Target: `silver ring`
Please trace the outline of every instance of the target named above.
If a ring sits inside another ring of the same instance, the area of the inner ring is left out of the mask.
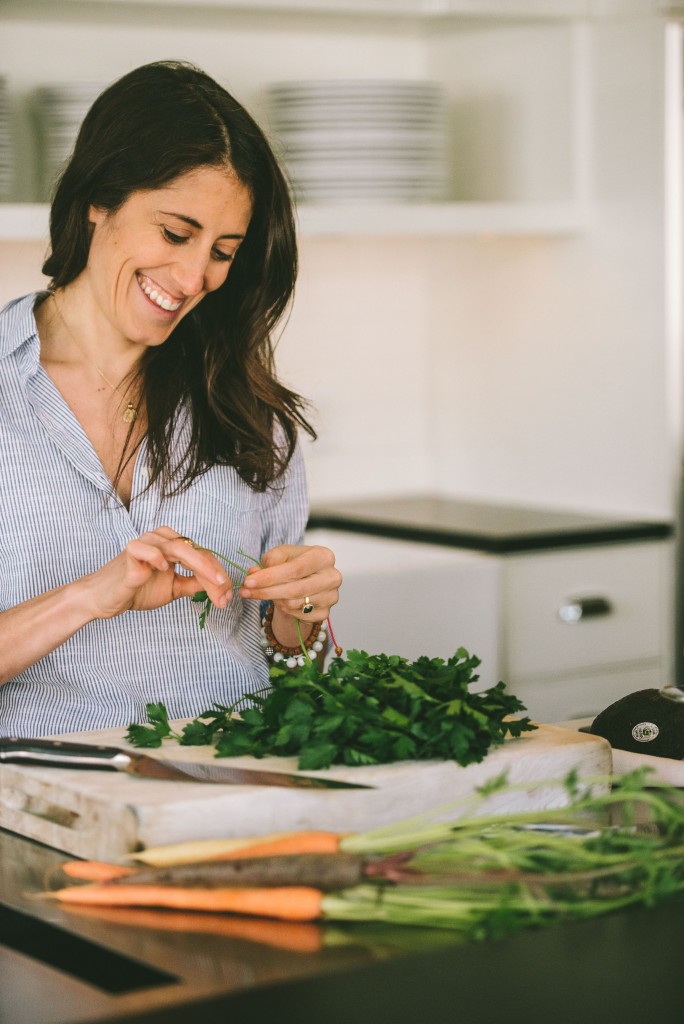
[[[310,597],[306,597],[302,609],[303,614],[310,614],[313,610],[313,605],[310,601]]]

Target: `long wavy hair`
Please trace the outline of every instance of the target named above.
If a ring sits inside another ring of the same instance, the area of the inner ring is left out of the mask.
[[[160,188],[189,171],[205,166],[230,168],[250,193],[253,209],[248,231],[223,286],[208,295],[179,323],[162,346],[146,350],[135,376],[147,417],[147,440],[150,457],[150,483],[159,480],[166,494],[180,490],[214,464],[231,465],[254,490],[264,490],[283,473],[294,451],[299,426],[314,439],[316,433],[305,417],[305,401],[277,380],[274,362],[274,330],[290,306],[297,272],[296,232],[289,187],[264,134],[244,107],[201,69],[182,61],[159,61],[137,68],[109,86],[94,102],[82,124],[71,157],[57,185],[50,211],[50,252],[43,266],[51,292],[67,286],[87,265],[91,235],[87,214],[91,204],[113,214],[136,191]],[[175,429],[181,409],[190,410],[190,439],[185,452],[173,452]]]

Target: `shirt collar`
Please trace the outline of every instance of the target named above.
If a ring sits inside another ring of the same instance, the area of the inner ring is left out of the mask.
[[[20,355],[24,370],[34,373],[39,364],[40,348],[36,321],[34,313],[34,307],[41,293],[35,292],[9,302],[0,312],[0,363],[15,354]]]

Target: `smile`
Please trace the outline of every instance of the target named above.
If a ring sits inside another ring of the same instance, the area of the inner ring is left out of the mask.
[[[155,282],[141,274],[137,274],[136,277],[141,288],[148,298],[161,308],[167,311],[173,312],[180,308],[182,304],[182,300],[178,300],[163,291]]]

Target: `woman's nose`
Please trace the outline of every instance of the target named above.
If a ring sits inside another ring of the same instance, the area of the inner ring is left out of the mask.
[[[209,260],[205,255],[199,252],[185,252],[176,262],[174,268],[174,279],[185,297],[193,297],[206,289],[206,279]]]

